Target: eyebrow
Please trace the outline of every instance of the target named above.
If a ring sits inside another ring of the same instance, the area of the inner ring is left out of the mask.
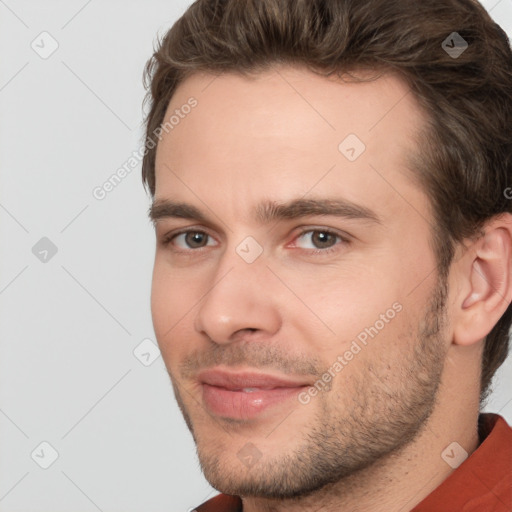
[[[332,216],[367,221],[378,224],[382,224],[381,219],[374,211],[364,206],[356,204],[345,199],[298,199],[285,203],[280,203],[272,201],[266,201],[258,205],[253,213],[256,221],[262,224],[283,220],[290,220],[310,216]],[[192,204],[161,199],[155,201],[149,209],[148,214],[151,221],[155,224],[161,219],[170,218],[180,218],[192,220],[206,224],[210,223],[207,216]]]

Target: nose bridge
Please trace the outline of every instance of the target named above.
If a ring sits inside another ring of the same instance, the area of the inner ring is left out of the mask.
[[[213,275],[212,280],[197,310],[195,321],[196,330],[204,333],[216,343],[227,343],[232,341],[232,335],[238,331],[245,329],[259,330],[274,332],[279,329],[280,323],[278,312],[269,285],[269,274],[263,254],[263,247],[252,237],[246,237],[238,245],[228,247],[221,257]]]

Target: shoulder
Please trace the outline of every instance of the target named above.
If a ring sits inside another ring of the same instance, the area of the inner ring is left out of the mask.
[[[242,512],[242,502],[240,498],[236,496],[231,496],[223,494],[220,494],[195,508],[192,512]]]
[[[433,510],[440,512],[450,512],[454,510],[459,510],[465,512],[510,512],[512,505],[512,429],[505,419],[497,414],[486,413],[479,416],[478,424],[480,443],[478,447],[447,479],[415,508],[412,512],[425,512]]]

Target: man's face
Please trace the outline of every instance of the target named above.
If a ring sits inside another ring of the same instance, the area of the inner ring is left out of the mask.
[[[234,74],[194,75],[182,83],[173,97],[164,120],[181,110],[180,120],[159,143],[157,155],[155,209],[157,244],[152,293],[152,309],[155,332],[182,411],[195,440],[204,474],[214,487],[231,494],[280,498],[304,495],[393,453],[415,437],[432,411],[447,345],[438,331],[443,296],[437,280],[436,262],[429,242],[432,220],[428,199],[409,177],[405,152],[415,150],[414,135],[423,124],[423,116],[405,85],[392,75],[369,83],[353,83],[324,78],[299,68],[280,67],[248,79]],[[194,109],[181,109],[193,96],[198,101]],[[194,208],[175,208],[166,202]]]

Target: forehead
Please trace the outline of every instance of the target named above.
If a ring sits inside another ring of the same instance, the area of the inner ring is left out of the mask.
[[[424,123],[424,114],[406,84],[396,76],[388,73],[372,81],[358,82],[348,77],[327,78],[301,68],[280,66],[249,77],[234,73],[217,75],[197,73],[186,79],[177,89],[169,105],[164,121],[179,113],[180,120],[158,143],[156,165],[156,199],[175,194],[204,197],[221,190],[231,196],[245,194],[247,200],[258,195],[285,201],[312,191],[319,193],[339,191],[349,200],[356,202],[384,201],[390,208],[403,208],[401,194],[422,194],[407,176],[410,172],[406,156],[417,149],[416,135]],[[197,101],[197,107],[182,109],[192,97]],[[360,72],[357,76],[368,78],[367,74]],[[241,207],[232,201],[233,208]]]

